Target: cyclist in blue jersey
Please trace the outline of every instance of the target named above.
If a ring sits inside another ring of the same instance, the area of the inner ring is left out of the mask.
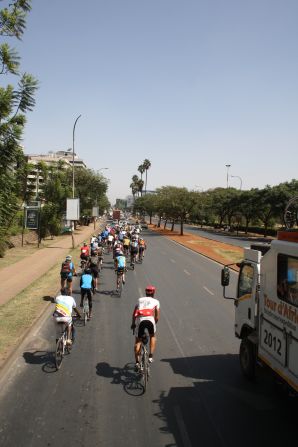
[[[81,277],[80,281],[81,293],[81,298],[80,307],[83,307],[83,301],[86,294],[89,302],[89,319],[91,318],[92,310],[92,290],[94,290],[94,280],[92,274],[91,269],[86,269]]]
[[[115,273],[117,274],[117,287],[118,289],[118,284],[120,280],[118,280],[119,277],[122,277],[122,281],[124,285],[125,284],[125,280],[126,262],[126,257],[124,256],[122,251],[120,251],[115,258],[114,264],[115,268]]]

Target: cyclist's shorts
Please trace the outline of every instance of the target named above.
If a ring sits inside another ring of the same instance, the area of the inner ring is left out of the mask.
[[[144,246],[140,246],[139,248],[139,252],[143,252],[145,249],[145,247]]]
[[[91,267],[91,271],[92,275],[94,278],[98,278],[99,276],[99,272],[98,267]]]
[[[69,317],[58,317],[54,316],[54,319],[55,323],[63,323],[70,324],[72,322],[72,318],[71,316]]]
[[[82,253],[80,256],[81,261],[82,260],[86,260],[87,262],[88,258],[88,255],[86,255]]]
[[[138,252],[138,247],[131,247],[131,254],[137,254]]]
[[[137,333],[137,337],[140,338],[145,334],[145,330],[147,329],[150,336],[155,334],[155,332],[153,323],[149,320],[144,320],[142,321],[141,321],[138,327]]]
[[[123,274],[124,272],[124,267],[121,267],[117,269],[117,275]]]

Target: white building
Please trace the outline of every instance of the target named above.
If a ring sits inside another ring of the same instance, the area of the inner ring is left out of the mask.
[[[57,166],[58,162],[64,162],[65,169],[72,167],[74,161],[74,166],[85,168],[87,167],[83,160],[74,153],[74,158],[73,156],[72,149],[70,149],[66,151],[61,150],[56,152],[51,151],[46,154],[34,155],[26,155],[27,161],[33,166],[28,177],[27,184],[30,185],[32,191],[37,197],[43,190],[43,186],[44,180],[41,173],[37,168],[38,163],[42,162],[49,166]]]

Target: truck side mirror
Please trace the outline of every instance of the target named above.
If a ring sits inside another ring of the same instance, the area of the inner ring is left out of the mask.
[[[224,287],[229,285],[230,278],[230,274],[229,267],[225,266],[221,271],[221,285]]]

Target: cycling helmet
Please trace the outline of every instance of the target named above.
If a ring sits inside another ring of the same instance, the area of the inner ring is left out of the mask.
[[[146,294],[146,296],[149,296],[154,297],[154,296],[156,289],[153,285],[148,285],[145,290]]]
[[[72,257],[73,256],[70,255],[66,256],[66,261],[71,261]]]
[[[91,274],[92,273],[90,268],[86,268],[88,269],[85,269],[85,274]]]

